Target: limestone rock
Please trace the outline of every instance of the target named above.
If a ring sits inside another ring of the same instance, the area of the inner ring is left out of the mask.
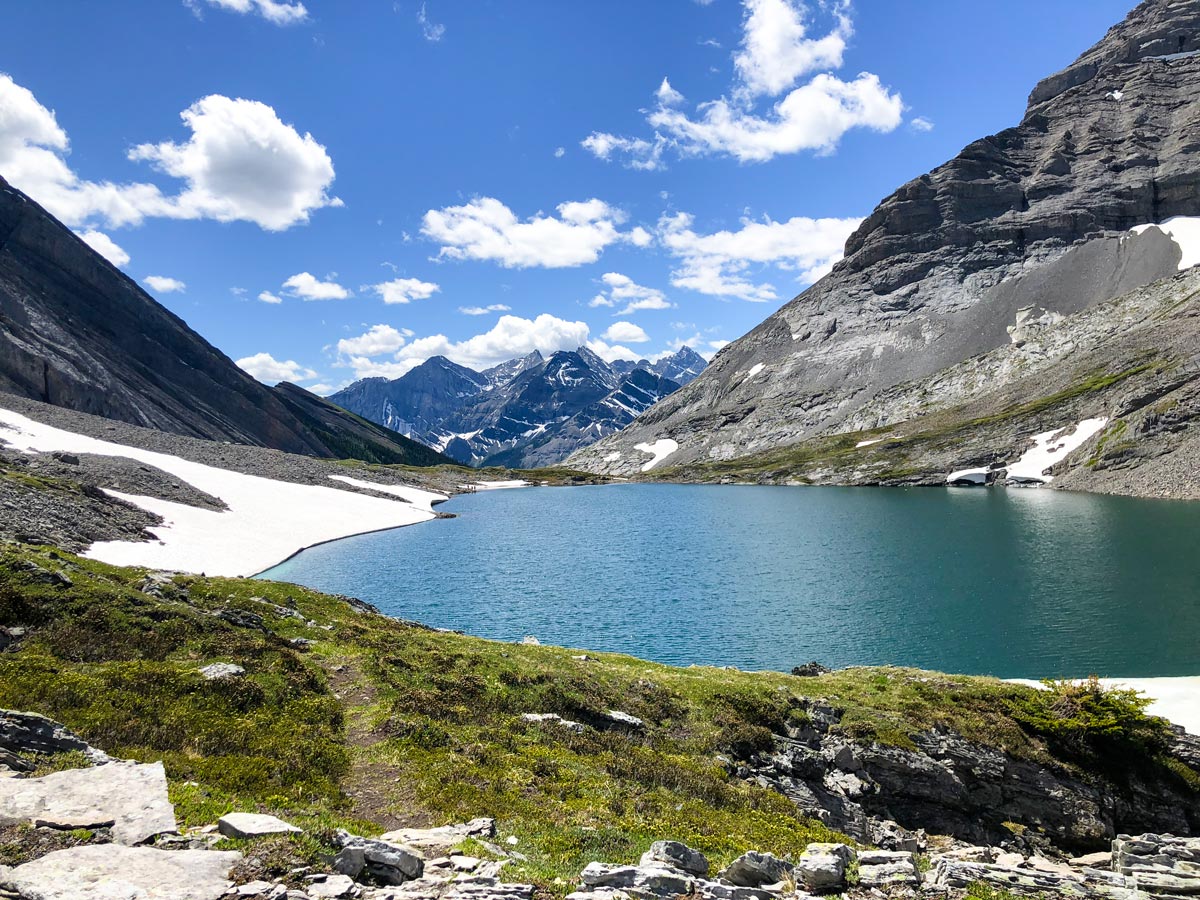
[[[644,867],[662,867],[675,869],[702,877],[707,876],[709,869],[709,861],[703,854],[679,842],[673,841],[657,841],[641,856],[640,865]]]
[[[214,663],[199,669],[199,673],[207,680],[216,680],[230,678],[240,677],[245,674],[245,670],[242,666],[235,664],[220,662],[222,663]]]
[[[638,866],[614,865],[592,862],[581,873],[581,882],[590,888],[617,889],[628,893],[633,896],[650,897],[674,897],[693,893],[696,881],[688,875],[672,869]]]
[[[448,855],[452,849],[468,838],[472,838],[485,841],[495,836],[495,820],[490,818],[477,818],[465,823],[455,824],[426,829],[404,828],[381,835],[380,840],[392,844],[402,845],[419,852],[427,857]]]
[[[552,724],[580,734],[585,730],[585,726],[581,723],[565,719],[557,714],[548,713],[544,714],[530,713],[523,713],[521,719],[532,724]]]
[[[858,874],[860,886],[877,887],[895,884],[915,885],[920,883],[920,877],[912,852],[873,850],[858,852]]]
[[[603,714],[603,718],[611,725],[631,731],[640,731],[645,728],[645,724],[642,719],[625,712],[617,710],[608,710]]]
[[[116,845],[87,845],[54,852],[26,864],[10,869],[0,868],[0,888],[14,892],[23,900],[217,900],[225,893],[229,871],[241,858],[239,853],[195,850],[171,851]]]
[[[343,874],[334,874],[330,875],[311,876],[312,880],[306,885],[305,892],[312,898],[341,898],[354,896],[357,891],[355,883],[351,878]]]
[[[750,851],[735,859],[719,876],[734,885],[755,888],[777,883],[792,877],[795,868],[792,864],[769,853]]]
[[[0,818],[30,821],[34,824],[64,829],[111,826],[113,841],[130,846],[144,842],[157,835],[176,831],[176,824],[173,807],[168,797],[166,777],[161,763],[141,764],[113,762],[103,766],[57,772],[40,778],[0,780]]]
[[[353,879],[359,879],[365,876],[383,885],[399,885],[407,881],[420,878],[424,870],[424,860],[410,849],[382,840],[365,839],[339,830],[338,839],[341,849],[334,862],[337,871]]]
[[[85,753],[95,764],[108,763],[109,757],[80,738],[58,723],[37,713],[0,710],[0,748],[15,754],[28,753],[41,753],[45,754],[75,751]]]
[[[227,837],[239,839],[246,839],[271,835],[293,833],[302,833],[302,829],[296,827],[274,816],[269,815],[245,813],[229,813],[218,820],[217,826],[221,834]]]
[[[1129,885],[1122,875],[1091,870],[1086,872],[1058,873],[1025,866],[1010,866],[954,860],[943,855],[935,865],[932,883],[936,888],[960,890],[979,882],[1024,894],[1068,895],[1087,898],[1106,898],[1110,900],[1126,900],[1130,895]]]
[[[1184,838],[1167,835],[1145,834],[1138,837],[1120,836],[1113,843],[1113,865],[1115,870],[1126,876],[1139,890],[1162,895],[1200,895],[1200,837]]]
[[[796,862],[794,871],[797,881],[802,883],[808,889],[815,892],[836,891],[842,890],[845,886],[846,869],[853,856],[853,850],[845,844],[829,843],[811,843]]]

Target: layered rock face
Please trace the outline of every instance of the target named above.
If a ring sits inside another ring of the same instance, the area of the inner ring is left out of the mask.
[[[934,373],[1008,343],[1019,312],[1031,305],[1050,315],[1069,316],[1177,272],[1184,254],[1178,241],[1155,228],[1131,237],[1129,228],[1200,214],[1200,1],[1147,0],[1074,64],[1035,86],[1021,124],[973,143],[951,161],[903,186],[879,205],[847,242],[845,257],[833,272],[720,353],[699,378],[646,413],[624,432],[575,454],[569,463],[598,473],[633,474],[645,459],[633,446],[669,437],[680,444],[669,464],[729,459],[852,428],[847,420],[881,391]]]
[[[425,448],[358,418],[293,385],[273,390],[254,380],[29,198],[0,178],[0,390],[54,405],[188,436],[256,445],[321,457],[357,456],[373,462],[431,464],[445,461]]]

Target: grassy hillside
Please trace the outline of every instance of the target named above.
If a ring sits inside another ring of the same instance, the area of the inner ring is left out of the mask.
[[[0,654],[0,707],[42,711],[116,756],[165,762],[180,820],[200,826],[233,809],[271,811],[310,829],[308,836],[276,841],[260,862],[268,870],[317,856],[335,825],[374,834],[402,825],[437,825],[488,814],[497,818],[501,840],[513,835],[528,861],[504,871],[508,879],[528,878],[559,891],[590,860],[632,860],[655,839],[678,838],[708,853],[719,866],[747,848],[792,854],[833,834],[818,823],[800,817],[785,797],[731,777],[727,763],[770,744],[770,733],[805,718],[805,697],[822,697],[847,710],[840,727],[856,735],[902,746],[916,730],[940,724],[1023,757],[1080,761],[1094,753],[1137,753],[1150,761],[1164,726],[1125,696],[1062,706],[1062,692],[1038,692],[989,679],[941,676],[900,669],[853,669],[813,678],[706,668],[673,668],[622,656],[486,641],[382,617],[334,597],[286,584],[180,576],[173,581],[48,550],[7,545],[0,552],[0,626],[27,628],[26,635]],[[583,732],[522,720],[522,713],[552,713],[601,726],[612,708],[644,719],[644,731],[590,728]],[[197,670],[215,661],[244,665],[245,677],[208,681]]]

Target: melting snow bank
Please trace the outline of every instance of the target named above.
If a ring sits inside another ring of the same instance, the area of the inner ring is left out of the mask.
[[[1181,216],[1170,219],[1162,223],[1137,226],[1130,230],[1139,235],[1150,228],[1157,228],[1171,237],[1180,248],[1182,257],[1177,269],[1181,271],[1200,264],[1200,217],[1185,217]]]
[[[336,488],[278,481],[188,461],[179,457],[95,439],[45,425],[8,410],[0,409],[0,440],[21,452],[69,452],[128,458],[159,469],[226,503],[228,510],[215,511],[150,497],[106,492],[162,517],[165,523],[150,530],[159,540],[151,542],[95,542],[84,555],[111,564],[224,576],[250,576],[271,567],[307,547],[356,534],[413,524],[435,518],[430,506],[445,496],[417,489],[364,482],[341,476],[330,477],[353,485],[395,495],[398,499],[370,496]]]
[[[946,479],[947,484],[959,484],[982,485],[988,484],[992,476],[1004,471],[1008,481],[1030,484],[1044,484],[1052,481],[1052,476],[1046,474],[1047,470],[1065,458],[1106,426],[1109,419],[1103,417],[1081,421],[1072,433],[1064,435],[1065,427],[1035,435],[1032,439],[1034,446],[1029,449],[1015,462],[1005,467],[965,469],[950,473]]]
[[[1149,714],[1159,716],[1185,728],[1190,733],[1200,735],[1200,676],[1187,677],[1135,678],[1101,678],[1101,684],[1107,688],[1117,687],[1137,690],[1152,700],[1147,710]],[[1027,679],[1007,679],[1013,683],[1028,685],[1039,689],[1044,687],[1040,682]]]
[[[510,480],[504,481],[476,482],[458,485],[460,489],[481,491],[486,490],[513,489],[514,488],[529,487],[532,483],[521,480]]]
[[[654,444],[644,443],[635,445],[634,449],[652,455],[652,459],[642,465],[641,472],[648,472],[669,456],[679,449],[679,445],[674,439],[659,439]]]
[[[1064,436],[1065,427],[1037,435],[1033,438],[1034,446],[1025,452],[1018,461],[1007,467],[1007,479],[1016,481],[1048,483],[1053,478],[1045,474],[1046,470],[1064,459],[1072,452],[1105,427],[1108,418],[1093,418],[1079,423],[1072,434]]]

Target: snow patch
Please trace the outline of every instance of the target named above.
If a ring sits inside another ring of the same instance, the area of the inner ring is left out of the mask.
[[[396,496],[422,510],[432,512],[433,504],[447,500],[449,495],[405,486],[368,482],[342,475],[330,475],[330,479],[356,487]]]
[[[1106,426],[1108,418],[1096,418],[1081,421],[1072,433],[1064,435],[1065,427],[1033,436],[1034,446],[1025,452],[1018,461],[1006,467],[1008,480],[1032,483],[1048,483],[1053,479],[1044,472],[1067,456]]]
[[[859,442],[855,445],[856,449],[861,448],[882,442],[883,438],[873,439],[864,440]]]
[[[458,485],[460,489],[473,489],[477,491],[509,489],[531,486],[530,482],[522,480],[510,480],[506,481],[482,481]]]
[[[975,485],[986,485],[989,476],[992,471],[988,468],[974,468],[972,469],[965,469],[950,473],[947,477],[947,484],[963,483]]]
[[[167,472],[199,490],[221,499],[229,509],[216,511],[165,500],[112,491],[108,493],[164,518],[164,524],[149,529],[158,540],[149,542],[109,541],[94,543],[83,555],[111,564],[224,576],[249,576],[265,570],[309,546],[353,535],[423,522],[435,517],[418,495],[439,496],[413,489],[408,502],[364,495],[332,487],[295,484],[241,473],[189,461],[174,456],[87,437],[39,423],[10,410],[0,410],[0,440],[21,452],[69,452],[128,458]],[[363,484],[388,493],[391,486]]]
[[[1157,224],[1147,224],[1134,227],[1130,230],[1139,235],[1151,228],[1157,228],[1172,238],[1183,253],[1177,270],[1182,271],[1196,265],[1200,265],[1200,217],[1179,216]]]
[[[651,470],[669,456],[679,449],[679,445],[674,439],[660,439],[652,444],[646,443],[635,445],[634,449],[650,454],[654,457],[641,467],[641,472],[647,472]]]
[[[761,372],[765,367],[763,363],[757,363],[749,369],[746,378],[752,378]]]
[[[1123,91],[1119,90],[1114,90],[1109,92],[1105,95],[1106,99],[1110,99],[1119,102],[1123,99],[1125,95]]]

